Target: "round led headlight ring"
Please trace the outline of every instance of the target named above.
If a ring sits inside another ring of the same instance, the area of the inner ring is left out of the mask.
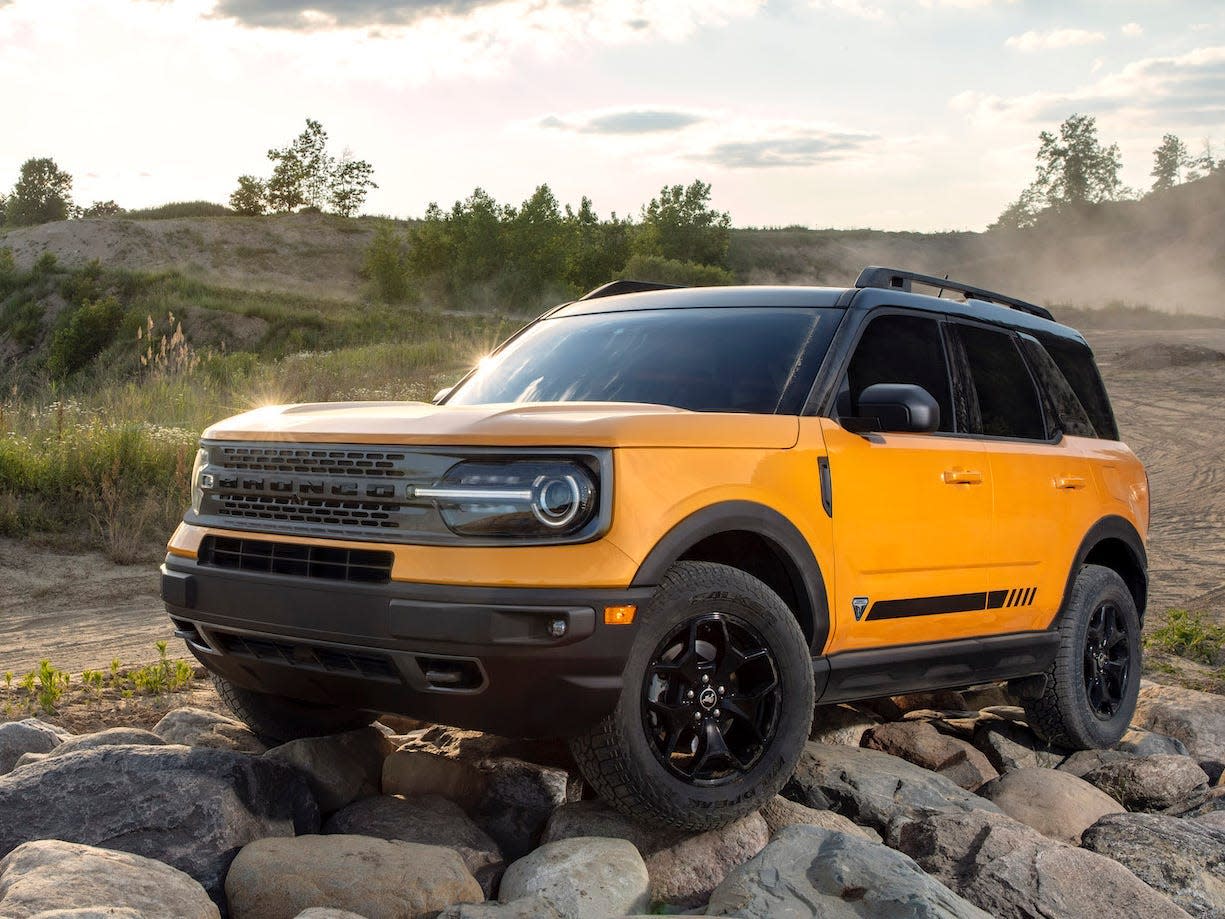
[[[570,475],[538,476],[532,486],[533,495],[531,505],[533,514],[539,522],[551,528],[561,529],[571,524],[584,508],[583,493],[576,478]]]

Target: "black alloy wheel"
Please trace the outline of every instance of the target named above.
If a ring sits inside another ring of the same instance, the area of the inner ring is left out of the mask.
[[[1116,715],[1123,703],[1127,687],[1130,668],[1130,652],[1126,619],[1118,606],[1110,601],[1097,606],[1089,618],[1084,655],[1084,680],[1089,703],[1095,715],[1101,720],[1110,720]]]

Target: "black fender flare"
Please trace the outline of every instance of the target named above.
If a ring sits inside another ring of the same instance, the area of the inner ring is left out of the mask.
[[[791,578],[797,595],[807,602],[812,624],[812,640],[809,649],[815,654],[822,653],[829,636],[830,620],[827,592],[820,566],[806,538],[787,517],[770,507],[750,501],[727,501],[705,507],[679,522],[662,537],[641,564],[631,583],[631,587],[653,587],[658,585],[669,568],[689,549],[706,538],[725,532],[740,531],[749,532],[764,538],[776,548]]]
[[[1069,571],[1059,612],[1052,624],[1052,628],[1057,627],[1067,607],[1075,578],[1093,550],[1105,540],[1116,540],[1124,545],[1139,577],[1134,580],[1124,577],[1133,593],[1140,619],[1144,620],[1147,602],[1148,575],[1147,558],[1144,542],[1134,525],[1124,517],[1112,515],[1100,519],[1090,528],[1079,547]]]

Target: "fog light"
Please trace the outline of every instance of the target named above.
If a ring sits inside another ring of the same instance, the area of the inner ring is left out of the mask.
[[[551,622],[549,626],[549,634],[555,638],[561,638],[566,634],[567,628],[567,624],[565,620],[561,619],[556,619]]]
[[[636,612],[636,605],[630,604],[631,605],[613,606],[606,607],[604,613],[604,621],[606,625],[625,625],[632,624],[634,620]]]

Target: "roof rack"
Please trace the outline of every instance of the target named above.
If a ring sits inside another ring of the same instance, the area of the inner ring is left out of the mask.
[[[624,279],[619,279],[607,283],[594,289],[578,299],[583,301],[618,295],[648,291],[680,288],[684,285],[679,285]]]
[[[899,269],[870,266],[862,271],[855,284],[856,288],[878,288],[911,291],[914,283],[938,289],[957,291],[967,297],[988,302],[1018,310],[1034,316],[1053,321],[1054,317],[1046,308],[1011,297],[944,278],[920,274]]]

